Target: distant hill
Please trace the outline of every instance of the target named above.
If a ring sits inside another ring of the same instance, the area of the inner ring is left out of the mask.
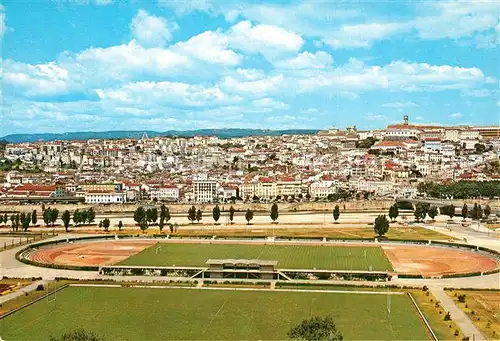
[[[252,136],[279,136],[285,134],[291,135],[306,134],[315,134],[320,130],[308,129],[270,130],[266,129],[244,129],[230,128],[228,129],[209,129],[189,130],[181,131],[171,130],[163,132],[152,131],[114,131],[92,132],[77,132],[59,133],[23,134],[11,134],[0,138],[10,143],[34,142],[41,141],[68,140],[108,139],[120,139],[127,138],[140,139],[144,132],[150,137],[163,136],[177,136],[181,137],[204,136],[210,136],[214,135],[221,139]]]

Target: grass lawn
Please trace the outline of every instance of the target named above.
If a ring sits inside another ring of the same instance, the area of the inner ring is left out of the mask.
[[[345,270],[367,270],[371,264],[373,270],[392,270],[391,264],[385,256],[381,248],[377,247],[331,246],[280,245],[249,245],[227,244],[192,244],[160,243],[145,249],[141,252],[126,259],[119,265],[172,266],[204,266],[207,259],[247,259],[278,260],[278,268],[305,269],[315,268],[320,269]]]
[[[218,236],[273,236],[300,237],[316,237],[345,238],[375,238],[373,227],[348,227],[326,228],[321,227],[316,229],[314,228],[284,227],[277,225],[275,229],[264,229],[255,224],[248,226],[237,226],[233,229],[219,229],[216,225],[214,228],[184,229],[180,227],[178,232],[183,235],[210,235],[214,234]],[[391,239],[438,240],[448,240],[453,238],[439,232],[420,227],[400,227],[392,223],[386,236]],[[153,230],[156,234],[159,231],[155,229]]]
[[[410,290],[414,299],[429,323],[434,332],[439,340],[461,340],[464,336],[460,331],[458,327],[453,320],[444,321],[444,317],[447,313],[440,305],[436,305],[436,299],[429,291],[425,292],[421,290]],[[458,331],[458,335],[454,335],[456,331]]]
[[[234,224],[230,230],[227,226],[223,229],[219,226],[214,225],[195,228],[189,224],[190,229],[186,229],[180,226],[177,233],[186,236],[198,236],[215,235],[223,237],[266,237],[270,236],[283,237],[324,237],[344,239],[349,238],[374,238],[375,234],[372,227],[365,226],[347,227],[324,227],[312,228],[296,227],[289,224],[277,224],[274,230],[257,225],[238,225]],[[446,235],[439,232],[416,226],[408,227],[401,227],[392,223],[386,236],[391,239],[402,240],[400,239],[425,240],[454,240],[455,238]],[[113,233],[122,234],[137,234],[137,230],[125,229],[119,232],[114,230]],[[159,234],[159,229],[155,226],[150,228],[143,234]],[[78,231],[82,233],[95,233],[95,231]],[[167,227],[163,232],[165,234],[170,234]],[[171,235],[175,236],[175,233]]]
[[[461,310],[464,311],[480,331],[489,339],[495,340],[500,339],[500,291],[483,291],[461,290],[455,290],[447,292]],[[462,294],[466,294],[465,302],[458,302],[458,295],[462,295]]]
[[[406,294],[392,296],[390,323],[386,316],[386,295],[375,295],[344,293],[320,293],[208,290],[184,289],[110,288],[71,287],[58,292],[56,307],[43,300],[0,321],[1,337],[7,340],[47,340],[51,335],[58,336],[73,328],[82,327],[95,332],[111,340],[220,340],[281,340],[286,339],[286,332],[305,318],[331,314],[346,340],[430,340],[425,328]]]

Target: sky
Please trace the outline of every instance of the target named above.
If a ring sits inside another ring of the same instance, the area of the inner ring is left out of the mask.
[[[258,128],[271,129],[344,127],[355,125],[360,129],[382,128],[389,124],[402,121],[403,115],[408,114],[413,124],[486,125],[500,124],[499,80],[500,76],[500,1],[415,1],[361,0],[343,1],[151,0],[3,0],[0,5],[1,91],[0,136],[17,133],[123,130],[183,130],[205,128]]]

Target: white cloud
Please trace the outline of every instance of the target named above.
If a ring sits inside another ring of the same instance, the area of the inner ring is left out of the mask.
[[[415,20],[414,24],[420,38],[425,39],[438,39],[447,38],[456,39],[470,36],[477,32],[483,32],[494,28],[498,23],[498,2],[494,0],[484,0],[480,1],[456,1],[426,2],[421,5],[421,9],[426,12]]]
[[[465,89],[461,92],[463,96],[476,97],[488,97],[493,95],[496,93],[492,90],[486,89]]]
[[[305,41],[298,35],[276,26],[262,24],[254,25],[249,21],[243,21],[231,27],[227,34],[230,45],[240,50],[252,53],[261,53],[269,57],[277,55],[284,52],[297,52]]]
[[[1,40],[3,36],[7,30],[5,13],[4,12],[4,8],[1,4],[0,7],[0,38]]]
[[[418,105],[411,101],[407,101],[405,102],[390,102],[382,104],[382,107],[393,108],[398,108],[396,109],[402,108],[415,107]]]
[[[177,25],[169,25],[168,21],[164,18],[151,15],[145,10],[140,9],[130,24],[130,28],[135,39],[144,46],[164,46],[166,42],[170,41],[172,38],[172,30],[176,29]]]
[[[382,121],[387,120],[387,117],[383,115],[379,114],[375,114],[370,112],[365,115],[365,119],[373,121]]]
[[[236,69],[237,74],[242,76],[245,80],[254,80],[261,79],[265,77],[265,73],[264,70],[254,69],[245,69],[240,68]]]
[[[494,30],[498,30],[498,2],[494,0],[425,2],[407,3],[410,10],[416,13],[416,17],[395,21],[391,18],[377,18],[373,21],[367,23],[367,18],[378,17],[370,12],[370,3],[365,3],[364,11],[357,7],[345,2],[322,1],[306,2],[294,2],[286,4],[268,4],[244,2],[232,2],[222,1],[212,2],[199,0],[193,4],[187,0],[182,3],[188,3],[190,7],[205,11],[213,15],[217,14],[224,15],[228,22],[233,22],[239,18],[243,18],[256,22],[280,27],[305,36],[319,38],[324,43],[336,48],[365,48],[370,46],[375,42],[384,40],[399,35],[410,35],[425,40],[449,38],[458,40],[481,32],[485,34],[475,39],[478,47],[487,48],[498,45],[498,39],[494,39]],[[177,8],[186,6],[175,0],[173,7]],[[164,3],[170,0],[159,0]]]
[[[233,91],[237,93],[251,95],[256,95],[267,94],[278,91],[284,79],[282,74],[262,79],[253,81],[242,81],[237,79],[230,76],[224,78],[223,82],[221,83],[221,87],[229,91]]]
[[[462,118],[463,116],[463,114],[458,112],[454,113],[453,113],[449,115],[450,118],[455,119]]]
[[[323,51],[318,51],[315,53],[305,51],[292,58],[278,61],[274,63],[275,66],[282,69],[324,69],[330,66],[333,62],[333,58],[327,53]]]
[[[113,3],[113,0],[95,0],[96,4],[97,5],[104,6],[109,5]]]
[[[395,61],[383,66],[367,66],[358,60],[351,59],[348,63],[340,67],[331,69],[319,74],[315,72],[303,73],[298,76],[295,83],[300,91],[312,91],[322,88],[344,89],[344,91],[355,90],[374,90],[389,89],[393,91],[415,92],[420,91],[434,91],[454,89],[466,89],[485,82],[485,76],[479,68],[467,68],[445,65],[430,65],[426,63],[410,63],[403,61]]]
[[[269,98],[263,98],[256,100],[252,101],[253,105],[260,108],[264,108],[273,110],[277,110],[288,109],[289,107],[286,103]]]
[[[228,38],[223,34],[218,31],[215,32],[211,31],[207,31],[191,38],[185,42],[180,42],[173,46],[172,50],[185,54],[187,54],[199,60],[215,64],[238,65],[241,61],[242,57],[232,50],[228,48]]]
[[[178,15],[184,15],[196,11],[213,12],[214,8],[210,0],[188,0],[190,1],[182,0],[157,0],[158,6],[173,8]]]
[[[206,87],[184,83],[163,81],[161,82],[144,82],[136,82],[127,84],[117,89],[96,89],[97,94],[101,100],[130,105],[134,106],[144,104],[159,104],[197,107],[218,105],[230,103],[235,103],[241,101],[241,97],[235,96],[229,96],[217,87]]]
[[[3,82],[5,83],[26,91],[26,96],[37,96],[50,95],[60,93],[64,93],[68,91],[70,86],[69,81],[69,76],[68,71],[52,62],[47,64],[29,65],[21,63],[17,63],[10,60],[5,60],[3,68]]]
[[[344,25],[337,30],[329,34],[328,37],[323,39],[322,42],[336,49],[343,48],[363,48],[370,47],[374,42],[384,40],[403,32],[407,31],[410,26],[406,23],[393,23],[390,22],[386,23],[372,23],[366,24]]]

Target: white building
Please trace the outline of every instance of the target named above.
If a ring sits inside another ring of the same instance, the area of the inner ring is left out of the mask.
[[[85,192],[85,203],[96,204],[122,204],[126,202],[126,193],[122,192],[115,192],[93,191]]]
[[[193,180],[193,200],[196,202],[213,202],[217,197],[217,192],[218,184],[216,181],[205,179],[207,180]]]
[[[150,195],[151,199],[155,199],[159,201],[178,201],[179,199],[180,194],[179,189],[177,186],[173,185],[163,185],[158,187],[152,188],[150,190]]]

